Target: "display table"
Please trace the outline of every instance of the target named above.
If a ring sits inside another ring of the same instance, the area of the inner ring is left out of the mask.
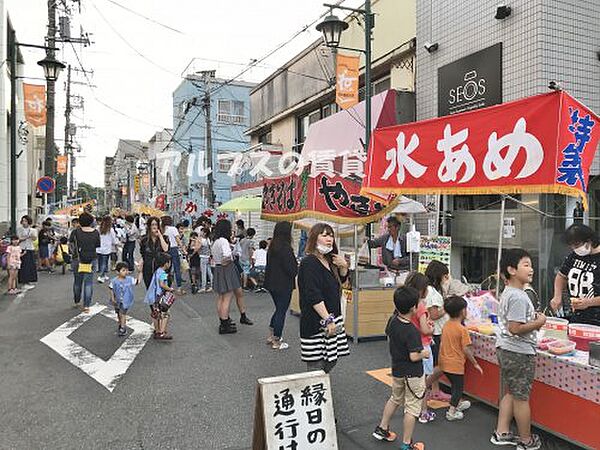
[[[388,320],[395,309],[393,299],[394,288],[364,288],[358,290],[358,340],[385,338],[385,328]],[[352,291],[344,289],[346,301],[345,327],[348,335],[354,338],[354,308]],[[297,289],[293,291],[290,309],[292,314],[299,315],[300,311],[298,293]]]
[[[530,401],[533,421],[535,425],[551,433],[591,449],[600,449],[600,432],[598,428],[600,421],[600,369],[588,365],[588,353],[577,351],[575,356],[557,356],[539,350],[537,357],[536,374]],[[489,336],[470,331],[475,355],[484,371],[482,376],[470,364],[466,364],[465,393],[494,406],[498,407],[501,382],[495,346],[495,336]]]

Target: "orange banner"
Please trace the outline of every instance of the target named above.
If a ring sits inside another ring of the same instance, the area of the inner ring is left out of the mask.
[[[359,86],[359,57],[355,56],[349,56],[338,54],[336,62],[336,103],[343,109],[347,109],[357,104],[359,100],[358,90]]]
[[[25,117],[27,122],[34,127],[42,126],[46,124],[46,100],[45,85],[33,85],[24,83],[23,85]]]
[[[56,169],[59,174],[64,174],[67,172],[67,168],[68,158],[66,155],[60,155],[56,157]]]

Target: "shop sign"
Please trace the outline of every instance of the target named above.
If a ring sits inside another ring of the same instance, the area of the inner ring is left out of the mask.
[[[555,91],[484,109],[436,119],[378,129],[373,132],[361,191],[364,195],[415,194],[453,194],[554,193],[580,197],[586,208],[589,172],[600,138],[599,118],[590,110],[563,91]]]
[[[310,176],[308,170],[301,175],[293,175],[276,179],[265,179],[263,184],[262,205],[262,218],[268,220],[295,220],[307,217],[314,217],[341,223],[366,223],[375,220],[386,212],[389,202],[379,201],[360,194],[360,184],[337,175],[320,174],[314,177]]]
[[[502,42],[472,54],[439,68],[438,73],[438,116],[444,116],[477,109],[502,103]]]
[[[322,371],[316,371],[276,377],[259,379],[256,396],[253,441],[252,449],[257,450],[278,450],[282,449],[315,450],[338,450],[332,392],[329,376]]]
[[[424,273],[430,262],[435,260],[443,263],[450,268],[451,254],[451,237],[443,236],[423,236],[422,234],[420,243],[419,264],[419,272]]]

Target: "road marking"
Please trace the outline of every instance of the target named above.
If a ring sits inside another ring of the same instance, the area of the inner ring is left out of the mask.
[[[63,324],[44,337],[39,340],[55,351],[66,360],[80,369],[112,393],[117,383],[123,376],[147,342],[153,332],[153,327],[145,322],[129,317],[127,323],[129,327],[133,329],[133,333],[126,338],[109,360],[105,361],[85,348],[69,339],[69,336],[91,318],[98,314],[117,321],[117,315],[105,306],[95,304],[90,309],[90,313],[82,313]]]

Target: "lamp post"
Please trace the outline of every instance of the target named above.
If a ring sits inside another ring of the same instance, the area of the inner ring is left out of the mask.
[[[331,48],[336,49],[341,49],[363,53],[365,57],[365,137],[364,147],[368,148],[370,142],[371,130],[371,48],[372,32],[374,24],[374,16],[371,11],[371,0],[365,0],[363,9],[359,9],[329,4],[324,4],[324,6],[330,8],[331,13],[320,23],[315,28],[322,33],[326,45]],[[350,25],[333,14],[333,9],[336,9],[353,12],[363,16],[365,34],[365,49],[360,49],[349,48],[340,46],[341,35]]]
[[[10,184],[10,188],[11,196],[10,201],[11,219],[11,233],[16,233],[17,188],[17,158],[16,143],[17,125],[16,100],[17,70],[17,55],[19,47],[25,47],[49,50],[50,48],[45,46],[21,43],[17,42],[15,30],[11,30],[10,37],[11,47],[10,70],[11,95],[10,136],[10,169],[11,173]],[[43,60],[38,61],[38,65],[42,66],[47,81],[54,82],[58,79],[60,70],[66,66],[54,58],[46,56]]]

